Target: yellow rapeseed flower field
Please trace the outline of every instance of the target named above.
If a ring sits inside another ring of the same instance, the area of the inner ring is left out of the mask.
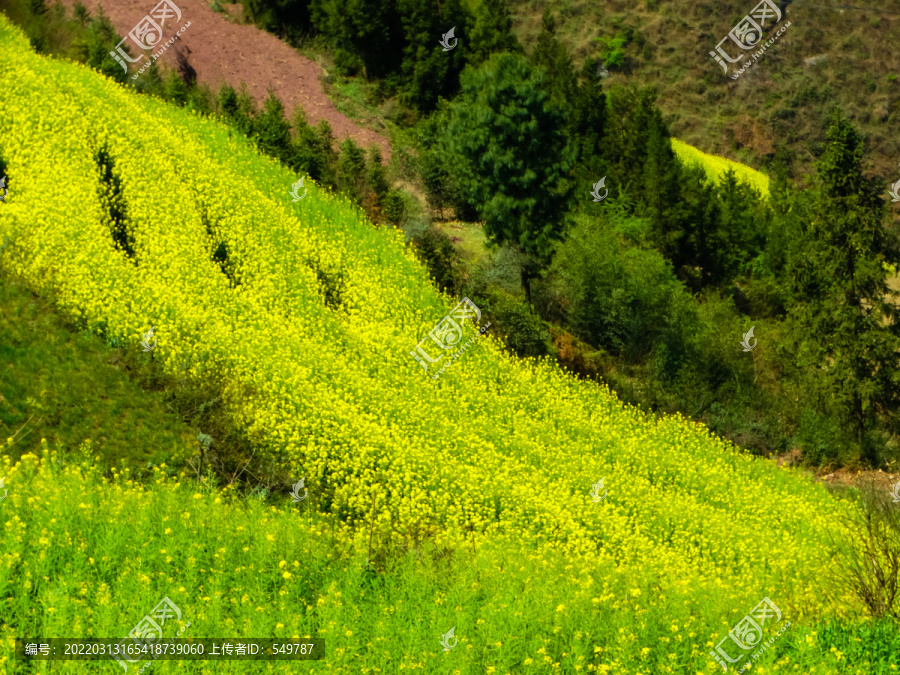
[[[733,170],[738,180],[749,184],[755,188],[766,198],[769,194],[769,179],[766,175],[743,164],[718,156],[706,153],[680,140],[671,138],[672,147],[678,157],[687,164],[700,164],[711,181],[717,181],[726,173],[729,168]]]
[[[416,599],[356,580],[319,591],[317,634],[329,640],[328,672],[398,672],[401,657],[411,670],[431,671],[458,652],[467,672],[517,672],[524,661],[529,672],[650,672],[645,650],[652,649],[658,672],[717,672],[704,643],[717,640],[766,595],[797,623],[833,615],[817,583],[829,561],[823,554],[827,530],[846,509],[815,483],[748,455],[679,415],[656,420],[624,404],[605,388],[573,379],[545,360],[514,360],[487,335],[437,381],[426,376],[408,353],[455,303],[437,292],[397,231],[377,228],[359,218],[346,197],[330,194],[307,179],[308,198],[292,203],[287,192],[297,178],[222,125],[136,94],[82,66],[35,56],[21,32],[0,16],[0,137],[12,187],[0,216],[0,236],[12,239],[1,263],[73,317],[136,345],[151,325],[159,342],[153,354],[167,372],[221,387],[226,409],[261,452],[292,476],[306,476],[313,506],[344,517],[336,523],[315,512],[311,528],[334,525],[337,545],[365,556],[372,505],[378,546],[431,537],[436,547],[472,557],[467,586],[447,596],[439,581]],[[279,606],[270,628],[288,635],[314,626],[290,621],[283,594],[306,608],[309,597],[300,592],[301,574],[282,569],[301,554],[284,512],[274,508],[244,532],[231,498],[160,480],[144,489],[121,477],[101,486],[68,473],[70,518],[87,519],[94,512],[112,527],[147,500],[167,506],[157,512],[152,545],[110,567],[104,550],[83,549],[61,529],[31,530],[32,547],[76,551],[121,592],[153,585],[173,589],[193,577],[197,611],[228,634],[255,627],[268,606],[243,590],[248,575],[267,575],[269,600]],[[402,647],[404,633],[378,627],[394,613],[440,619],[426,652]],[[123,199],[134,258],[114,246],[109,202]],[[68,634],[82,634],[91,611],[109,619],[116,597],[97,583],[86,590],[98,602]],[[60,519],[64,510],[34,487],[28,503],[15,496],[13,504]],[[444,654],[436,638],[459,621],[460,648]],[[97,166],[101,152],[109,158],[121,192],[114,196]],[[237,284],[233,284],[211,256],[224,241]],[[25,536],[15,515],[6,515],[6,546]],[[595,504],[589,489],[604,477],[609,497]],[[385,602],[371,617],[358,609],[374,595]],[[24,460],[11,475],[39,471]],[[546,626],[526,625],[538,610]],[[859,604],[849,596],[841,600],[848,613]],[[139,557],[152,555],[160,566],[141,565]],[[38,579],[21,576],[24,594]],[[46,489],[60,475],[40,474]]]

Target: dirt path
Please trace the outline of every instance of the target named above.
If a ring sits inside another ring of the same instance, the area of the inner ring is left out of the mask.
[[[163,22],[157,19],[163,30],[163,38],[153,50],[140,51],[127,36],[124,44],[128,45],[133,59],[143,52],[146,56],[135,64],[129,64],[129,76],[134,75],[140,67],[186,24],[192,22],[179,38],[164,52],[159,61],[169,68],[175,68],[176,47],[180,47],[196,72],[198,82],[207,83],[215,94],[224,81],[239,91],[243,81],[258,106],[262,105],[270,86],[282,102],[289,120],[298,104],[304,109],[309,123],[314,126],[322,119],[328,120],[339,142],[351,138],[365,148],[372,144],[379,145],[384,162],[389,161],[391,150],[387,139],[371,130],[361,128],[339,111],[325,94],[319,78],[323,71],[319,65],[304,57],[275,37],[253,26],[230,23],[226,18],[212,10],[206,0],[173,0],[182,13],[179,21],[174,15]],[[125,36],[156,7],[158,0],[82,0],[93,16],[101,4],[120,36]],[[61,0],[70,12],[76,0]],[[224,5],[236,9],[240,6]]]

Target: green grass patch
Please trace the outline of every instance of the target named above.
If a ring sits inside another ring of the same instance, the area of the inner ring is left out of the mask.
[[[53,445],[76,448],[89,439],[105,465],[136,468],[151,463],[174,462],[193,452],[193,431],[168,409],[159,391],[146,391],[132,378],[141,369],[148,375],[153,369],[151,353],[134,353],[128,360],[122,351],[113,349],[100,337],[84,332],[74,332],[60,318],[48,302],[34,295],[19,282],[0,274],[0,439],[14,438],[9,452],[15,460],[24,453],[35,453],[44,437]]]

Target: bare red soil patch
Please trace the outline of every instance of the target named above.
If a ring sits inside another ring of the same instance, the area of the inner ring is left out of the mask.
[[[176,54],[178,49],[187,56],[189,65],[196,71],[198,83],[205,83],[216,93],[224,82],[238,90],[244,82],[257,105],[261,106],[271,88],[283,104],[289,120],[298,105],[302,107],[310,124],[314,125],[323,119],[327,120],[339,142],[349,137],[365,148],[373,144],[379,146],[385,163],[390,159],[391,150],[387,139],[373,131],[360,127],[339,111],[324,92],[320,78],[323,72],[321,67],[272,35],[253,26],[232,23],[209,7],[205,0],[173,0],[181,11],[181,19],[176,22],[174,17],[165,20],[160,47],[175,35],[181,26],[192,23],[157,61],[172,69],[176,69]],[[158,0],[118,0],[102,3],[97,0],[83,0],[83,4],[95,15],[100,4],[120,35],[125,36],[155,7]],[[141,51],[126,38],[133,59],[143,52],[145,57],[129,67],[129,76],[133,76],[157,49]],[[70,11],[75,0],[62,0]]]

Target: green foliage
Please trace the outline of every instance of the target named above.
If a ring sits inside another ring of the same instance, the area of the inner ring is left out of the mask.
[[[398,71],[402,62],[404,41],[400,13],[396,3],[377,0],[312,0],[310,7],[312,25],[320,33],[326,36],[336,49],[336,63],[341,70],[351,75],[361,69],[367,79],[383,77]]]
[[[386,193],[382,207],[384,215],[388,218],[388,220],[396,225],[400,225],[406,214],[406,205],[403,196],[399,191],[391,189]]]
[[[685,292],[674,275],[669,264],[656,252],[623,245],[618,234],[607,220],[581,218],[557,254],[551,269],[552,278],[556,279],[556,292],[565,299],[564,320],[580,338],[615,355],[621,355],[631,362],[636,362],[647,356],[656,345],[671,337],[684,317],[678,315],[676,297]]]
[[[250,136],[253,129],[253,118],[256,113],[254,104],[252,99],[245,89],[238,93],[229,84],[223,84],[218,95],[218,106],[223,115],[227,117],[232,125],[236,127],[242,134]]]
[[[367,180],[369,189],[376,194],[380,203],[387,194],[390,187],[386,178],[380,150],[377,146],[374,145],[369,148],[369,157],[368,162],[369,168]]]
[[[814,190],[798,206],[786,274],[792,302],[789,311],[796,326],[796,350],[805,369],[816,368],[821,375],[817,380],[822,392],[837,404],[846,423],[855,430],[856,441],[865,461],[874,466],[878,463],[877,439],[872,435],[877,418],[886,419],[900,402],[900,320],[900,312],[888,287],[884,263],[895,265],[900,261],[900,245],[883,225],[885,207],[880,198],[881,182],[862,175],[863,139],[837,109],[833,111],[826,150],[818,164],[819,169]]]
[[[449,119],[449,108],[444,103],[432,114],[417,125],[417,144],[419,149],[416,170],[423,184],[428,204],[431,208],[438,211],[442,218],[444,208],[457,205],[457,216],[462,218],[458,189],[449,170],[444,146],[441,142]],[[462,206],[469,206],[463,202]]]
[[[291,44],[296,46],[302,43],[303,39],[314,32],[310,10],[311,0],[241,0],[245,15],[254,23],[264,29],[285,39]]]
[[[572,63],[565,46],[561,44],[555,34],[555,22],[548,6],[542,18],[542,30],[535,48],[531,56],[532,63],[537,67],[544,69],[546,76],[546,82],[553,101],[564,106],[569,105],[573,100],[577,85],[576,77],[572,69]]]
[[[467,28],[472,20],[457,0],[439,2],[435,0],[398,0],[404,36],[403,59],[400,71],[402,76],[401,101],[422,112],[433,111],[440,97],[451,98],[458,89],[459,76],[465,64],[466,50],[458,46],[467,39]],[[446,53],[437,42],[451,27],[455,27],[455,36],[459,41],[456,47]]]
[[[601,45],[601,57],[607,67],[618,67],[623,65],[625,60],[625,47],[629,42],[631,38],[631,29],[619,30],[614,36],[601,36],[594,39]]]
[[[251,136],[256,142],[261,151],[279,160],[286,165],[295,169],[296,165],[290,125],[285,119],[283,105],[271,90],[264,103],[263,110],[253,118],[251,126]]]
[[[358,204],[362,204],[367,194],[367,171],[365,153],[353,140],[348,138],[341,145],[341,155],[337,165],[337,181],[342,190],[348,193]]]
[[[548,354],[549,332],[545,324],[535,312],[531,305],[511,297],[505,293],[493,293],[488,299],[476,298],[476,303],[483,303],[483,311],[490,313],[492,323],[490,330],[493,334],[503,335],[503,341],[515,355],[521,358],[540,357]]]
[[[476,209],[483,220],[485,233],[492,243],[513,245],[543,266],[552,256],[554,242],[562,239],[566,223],[566,208],[572,191],[567,178],[572,166],[572,153],[565,136],[563,111],[550,101],[544,85],[543,72],[532,68],[523,56],[507,53],[494,56],[480,68],[466,71],[463,76],[463,96],[452,108],[452,116],[445,138],[445,145],[454,176],[466,201]],[[528,293],[527,279],[523,275],[523,285]]]
[[[418,254],[439,289],[452,296],[456,294],[461,287],[462,280],[456,261],[457,257],[455,248],[449,237],[432,226],[419,237],[413,239]]]
[[[503,52],[521,53],[523,50],[518,40],[512,31],[512,21],[507,0],[480,0],[475,15],[474,24],[470,32],[469,43],[466,49],[468,65],[477,66],[488,60],[492,54]]]
[[[569,133],[576,151],[579,178],[583,183],[594,182],[607,173],[605,158],[607,151],[604,146],[604,139],[606,132],[607,101],[600,82],[594,75],[595,62],[589,58],[584,64],[573,97],[570,101]]]

